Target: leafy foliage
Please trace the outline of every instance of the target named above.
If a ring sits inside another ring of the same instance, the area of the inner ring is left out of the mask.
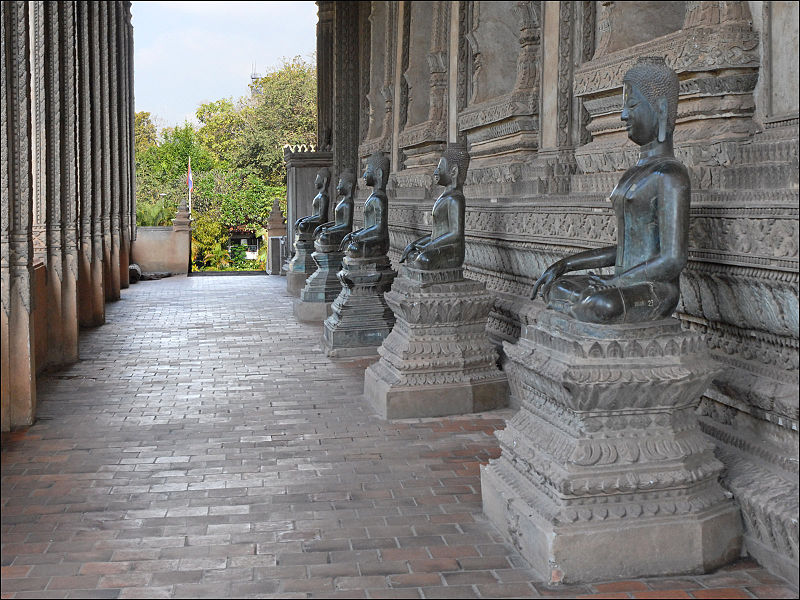
[[[316,139],[316,68],[299,57],[295,57],[290,61],[284,61],[281,67],[251,84],[252,101],[250,109],[243,111],[245,123],[241,144],[235,158],[235,165],[264,178],[271,186],[284,184],[286,175],[282,149],[284,144],[308,143]]]
[[[151,117],[151,113],[140,111],[135,113],[134,130],[134,135],[135,151],[137,156],[152,146],[156,145],[158,135],[157,128]]]
[[[163,198],[158,198],[151,202],[137,202],[136,211],[137,224],[144,226],[166,226],[171,225],[176,213],[176,206],[170,201]]]
[[[137,201],[137,225],[169,225],[174,217],[179,203],[187,194],[186,174],[188,162],[191,157],[194,186],[192,197],[192,256],[196,267],[206,269],[250,268],[260,263],[229,255],[229,232],[235,228],[258,232],[265,228],[275,198],[279,198],[282,211],[286,212],[286,176],[282,145],[314,142],[316,125],[316,71],[313,64],[296,57],[285,61],[278,69],[251,84],[251,95],[237,99],[222,99],[201,104],[195,113],[201,126],[195,127],[188,121],[181,126],[165,128],[158,135],[153,116],[147,112],[136,112],[135,123]]]

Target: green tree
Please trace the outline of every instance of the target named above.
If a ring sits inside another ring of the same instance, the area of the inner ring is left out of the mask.
[[[242,138],[234,158],[234,165],[264,179],[269,185],[284,185],[286,174],[283,158],[283,144],[315,143],[316,139],[316,66],[297,56],[291,60],[285,60],[279,69],[251,83],[250,109],[244,112],[244,128]]]
[[[158,134],[157,128],[151,117],[152,113],[141,111],[135,113],[134,128],[135,151],[137,156],[142,152],[151,147],[156,145]]]
[[[152,207],[143,207],[141,211],[137,209],[137,214],[149,214],[154,207],[162,203],[168,208],[168,215],[163,218],[170,220],[174,217],[178,203],[189,194],[186,179],[189,158],[191,157],[193,172],[202,172],[214,168],[215,161],[209,150],[201,144],[198,134],[189,122],[173,128],[166,128],[162,131],[160,142],[136,153],[137,193],[137,204],[148,204]],[[139,225],[146,224],[140,220],[136,220]]]
[[[249,108],[240,101],[236,104],[230,99],[222,99],[217,101],[201,104],[196,111],[197,118],[202,125],[197,133],[200,143],[209,151],[219,166],[230,166],[232,159],[236,154],[245,128],[245,121]]]

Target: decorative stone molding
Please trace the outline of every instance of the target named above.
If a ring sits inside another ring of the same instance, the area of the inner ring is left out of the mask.
[[[390,291],[386,292],[385,299],[396,319],[395,326],[378,350],[380,360],[368,368],[365,374],[365,395],[381,416],[388,419],[439,416],[477,412],[505,406],[507,402],[507,384],[505,375],[496,367],[497,353],[486,333],[486,324],[493,300],[482,283],[463,278],[461,268],[436,271],[421,271],[403,266]]]
[[[391,287],[396,275],[387,257],[369,258],[352,258],[344,256],[342,270],[337,274],[342,288],[332,305],[332,314],[324,322],[323,337],[322,344],[327,356],[335,358],[368,357],[376,356],[378,348],[391,331],[394,324],[394,317],[383,296]]]
[[[403,91],[401,126],[397,146],[404,151],[403,169],[419,168],[425,170],[435,164],[447,138],[448,41],[450,22],[450,3],[442,0],[425,3],[409,3],[404,13],[408,35],[404,36]],[[415,98],[417,103],[425,99],[428,111],[422,121],[415,122],[409,105]],[[408,39],[416,34],[428,38],[430,42],[426,53],[420,48],[407,45]],[[429,88],[423,88],[423,79]]]

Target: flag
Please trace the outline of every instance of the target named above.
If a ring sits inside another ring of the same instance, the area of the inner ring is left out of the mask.
[[[193,180],[191,166],[191,158],[189,158],[188,166],[187,183],[188,188],[190,192],[193,190]]]

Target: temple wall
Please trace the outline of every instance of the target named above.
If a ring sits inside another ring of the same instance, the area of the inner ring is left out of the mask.
[[[78,360],[78,327],[103,324],[105,301],[119,299],[121,288],[127,287],[130,246],[135,234],[133,139],[133,36],[129,2],[13,2],[0,3],[2,30],[2,139],[2,236],[0,240],[2,280],[2,357],[0,418],[2,431],[32,424],[36,417],[36,374],[46,367],[67,364]]]
[[[798,149],[797,4],[790,2],[496,2],[371,2],[369,18],[381,21],[361,43],[361,60],[373,66],[365,93],[370,97],[359,117],[369,135],[358,148],[359,165],[376,149],[387,153],[393,161],[389,187],[392,258],[396,260],[407,242],[428,232],[430,208],[439,191],[432,184],[431,173],[446,140],[467,142],[472,159],[466,185],[467,274],[486,283],[497,297],[489,328],[497,341],[517,339],[533,283],[549,264],[569,253],[615,243],[615,221],[607,197],[624,170],[634,162],[638,148],[628,141],[621,119],[621,77],[640,55],[661,55],[680,76],[680,96],[675,137],[676,155],[689,167],[692,185],[689,263],[681,279],[682,299],[677,313],[686,327],[701,330],[723,371],[706,393],[701,407],[704,430],[715,439],[728,469],[727,483],[742,507],[748,551],[769,567],[797,582],[798,374]],[[377,127],[375,108],[384,110],[394,126]],[[385,103],[376,102],[378,88]]]
[[[137,238],[133,244],[131,253],[132,261],[140,266],[143,273],[156,273],[187,274],[189,270],[191,241],[191,230],[169,226],[150,226],[148,227],[139,227],[137,231]]]

